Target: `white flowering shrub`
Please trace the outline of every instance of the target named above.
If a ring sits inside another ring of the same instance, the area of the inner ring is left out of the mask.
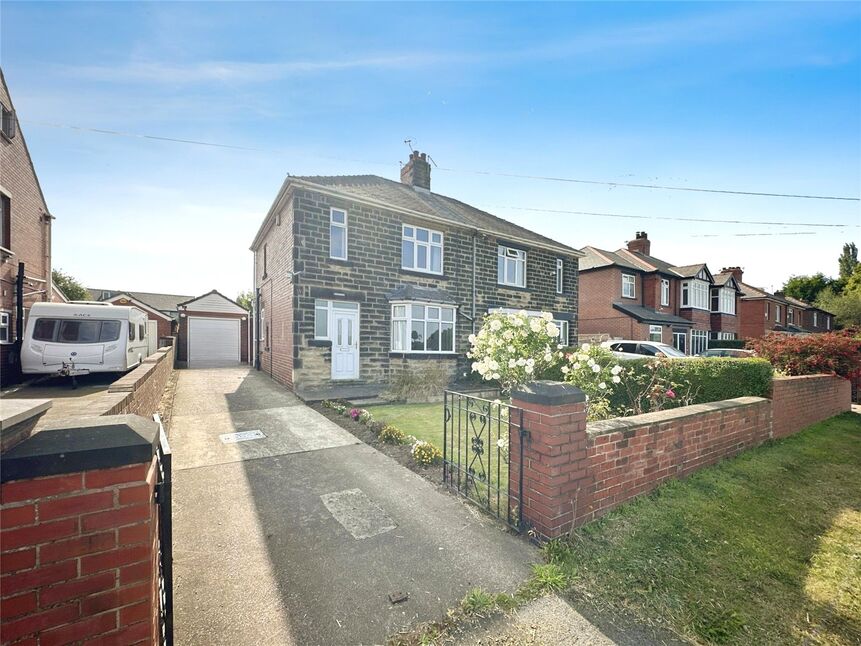
[[[561,370],[564,380],[579,387],[588,396],[588,419],[592,421],[611,417],[610,397],[619,388],[625,376],[625,371],[611,351],[600,346],[584,343],[578,350],[565,354]]]
[[[524,311],[513,314],[495,313],[486,316],[481,331],[469,337],[471,348],[467,355],[472,361],[472,369],[488,381],[497,381],[504,392],[508,393],[516,386],[535,379],[540,379],[546,371],[556,366],[564,359],[560,342],[560,329],[553,321],[552,313],[544,312],[538,317],[531,317]]]

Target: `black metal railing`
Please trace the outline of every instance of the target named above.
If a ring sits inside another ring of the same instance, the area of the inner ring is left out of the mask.
[[[524,427],[522,409],[498,400],[493,401],[451,391],[445,391],[444,400],[443,476],[446,484],[452,491],[469,499],[491,514],[518,530],[522,527],[523,480],[522,476]],[[519,457],[512,462],[510,452],[514,444]]]
[[[153,419],[159,424],[159,442],[157,448],[157,459],[158,471],[155,489],[155,499],[158,506],[158,590],[159,642],[160,646],[173,646],[173,591],[172,562],[172,452],[163,425],[158,414],[154,414]]]

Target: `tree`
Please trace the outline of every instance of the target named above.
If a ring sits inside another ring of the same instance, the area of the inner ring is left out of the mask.
[[[253,302],[253,290],[245,290],[240,292],[236,299],[237,304],[238,304],[245,309],[250,312],[252,310]]]
[[[829,287],[821,292],[816,302],[818,307],[835,315],[838,327],[849,328],[861,327],[861,288],[846,289],[841,293],[836,292],[833,288]]]
[[[785,295],[802,300],[809,303],[813,303],[822,291],[833,284],[833,279],[824,276],[821,272],[813,275],[792,276],[783,284],[783,291]]]
[[[54,269],[52,272],[52,278],[54,285],[58,287],[67,298],[72,301],[83,300],[90,300],[90,295],[88,291],[79,281],[69,274],[65,273],[60,269]]]
[[[841,254],[838,259],[839,275],[841,279],[848,279],[853,273],[859,264],[858,257],[858,250],[854,242],[844,244]]]

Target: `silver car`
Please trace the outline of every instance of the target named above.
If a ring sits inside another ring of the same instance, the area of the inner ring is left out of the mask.
[[[621,359],[634,359],[648,357],[689,358],[690,357],[672,346],[664,343],[648,341],[628,340],[614,340],[602,342],[601,346],[612,351],[615,356]]]

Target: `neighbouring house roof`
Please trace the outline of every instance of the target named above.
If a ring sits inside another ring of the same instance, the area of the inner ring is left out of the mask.
[[[438,288],[432,288],[409,285],[401,285],[386,295],[387,300],[392,301],[423,301],[437,303],[457,304],[457,301],[453,295],[446,291]]]
[[[700,271],[705,270],[707,274],[711,275],[704,263],[682,266],[677,266],[653,256],[631,251],[627,249],[619,249],[614,252],[604,250],[591,246],[586,246],[580,250],[585,254],[579,261],[579,267],[581,271],[587,271],[593,269],[614,266],[641,271],[647,273],[656,272],[681,278],[691,278],[696,276]]]
[[[661,312],[639,305],[628,304],[626,303],[616,302],[612,304],[614,308],[634,318],[639,322],[666,325],[675,325],[692,326],[692,321],[672,314]]]
[[[237,313],[247,313],[247,311],[234,300],[233,300],[214,289],[209,292],[198,296],[189,298],[177,305],[185,310],[191,309],[193,311],[214,311],[218,312],[223,311]],[[197,307],[190,307],[193,303]]]
[[[741,298],[745,300],[762,299],[768,299],[777,301],[786,304],[787,300],[784,298],[768,292],[762,288],[758,288],[742,282],[738,285],[741,291]]]
[[[391,208],[409,214],[449,223],[466,228],[475,229],[526,244],[550,249],[573,256],[580,256],[578,250],[453,198],[374,175],[339,176],[292,176],[287,179],[278,198],[292,184],[333,192],[346,198]],[[254,249],[272,214],[271,210],[255,238]],[[277,197],[273,208],[280,202]]]
[[[731,284],[734,288],[740,291],[739,283],[736,281],[734,276],[732,272],[720,272],[720,273],[713,275],[713,281],[715,285],[720,286],[727,286]]]
[[[828,314],[832,315],[834,314],[817,306],[793,297],[783,295],[782,299],[797,307],[802,308],[806,310],[816,310]]]
[[[174,316],[177,314],[178,304],[195,297],[190,296],[132,291],[100,289],[92,288],[87,288],[92,300],[98,301],[109,300],[121,294],[125,294],[158,311]]]

